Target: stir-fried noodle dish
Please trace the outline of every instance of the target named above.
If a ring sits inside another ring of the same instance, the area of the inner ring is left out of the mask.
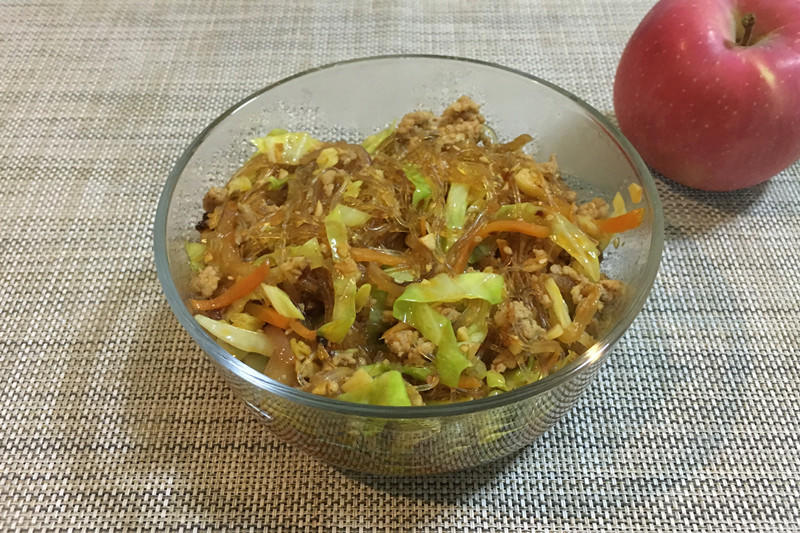
[[[275,130],[253,141],[257,152],[221,187],[208,190],[203,200],[204,216],[197,226],[200,235],[185,246],[193,272],[189,305],[198,323],[235,357],[275,380],[311,393],[352,402],[394,406],[416,406],[472,400],[518,388],[555,372],[590,348],[611,320],[627,289],[620,281],[607,278],[601,270],[603,252],[619,234],[639,226],[645,213],[641,207],[628,210],[619,192],[610,204],[598,197],[582,204],[561,177],[555,157],[539,162],[522,150],[532,139],[527,133],[500,144],[475,103],[464,95],[437,116],[428,111],[414,111],[359,144],[321,141],[307,133]],[[641,202],[642,189],[632,184],[626,192],[632,205]]]

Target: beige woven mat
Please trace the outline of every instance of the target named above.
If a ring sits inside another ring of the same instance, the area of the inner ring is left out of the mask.
[[[230,393],[173,318],[155,280],[151,233],[156,201],[169,169],[192,137],[233,102],[279,78],[329,61],[381,53],[417,52],[460,55],[498,62],[550,79],[610,114],[612,76],[626,38],[653,2],[594,0],[522,2],[188,2],[45,2],[12,0],[0,3],[0,469],[0,528],[247,528],[283,531],[538,531],[800,530],[800,371],[800,165],[793,166],[766,185],[740,193],[708,195],[658,180],[668,222],[663,266],[650,301],[583,400],[538,443],[510,459],[469,472],[421,479],[394,480],[347,475],[318,463],[274,440]]]

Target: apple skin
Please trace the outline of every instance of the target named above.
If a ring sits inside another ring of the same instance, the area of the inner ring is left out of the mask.
[[[633,34],[621,57],[614,83],[614,107],[621,129],[649,165],[671,179],[692,187],[707,190],[731,190],[749,187],[767,180],[800,158],[800,0],[661,0],[647,14]],[[745,13],[754,13],[756,20],[749,46],[736,45],[737,24]]]

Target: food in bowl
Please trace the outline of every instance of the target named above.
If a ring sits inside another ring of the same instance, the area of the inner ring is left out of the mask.
[[[197,226],[201,238],[185,245],[195,274],[190,285],[196,296],[187,302],[199,323],[236,357],[275,380],[312,393],[358,403],[403,406],[457,402],[498,394],[529,384],[561,368],[592,346],[622,300],[626,285],[601,273],[602,253],[616,234],[637,227],[643,219],[643,208],[628,210],[620,193],[610,205],[600,197],[581,204],[561,177],[555,157],[540,163],[523,150],[532,139],[527,133],[499,144],[474,101],[463,96],[437,116],[428,111],[412,111],[396,123],[357,144],[320,141],[307,133],[275,130],[253,141],[258,151],[220,188],[211,188],[203,198],[204,216]],[[641,190],[634,186],[628,191],[633,204],[641,200]]]

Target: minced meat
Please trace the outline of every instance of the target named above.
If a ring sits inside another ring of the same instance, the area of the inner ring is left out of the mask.
[[[384,340],[389,350],[393,353],[401,360],[413,365],[421,365],[426,363],[430,360],[435,349],[435,345],[423,337],[415,330],[408,328],[389,330],[384,336]]]
[[[216,290],[221,279],[216,267],[209,265],[197,273],[192,279],[190,283],[191,290],[205,298],[210,297]]]
[[[494,323],[499,330],[501,337],[510,338],[518,336],[520,340],[527,342],[535,340],[543,336],[545,331],[538,323],[533,311],[521,301],[516,300],[500,303],[493,317]]]

